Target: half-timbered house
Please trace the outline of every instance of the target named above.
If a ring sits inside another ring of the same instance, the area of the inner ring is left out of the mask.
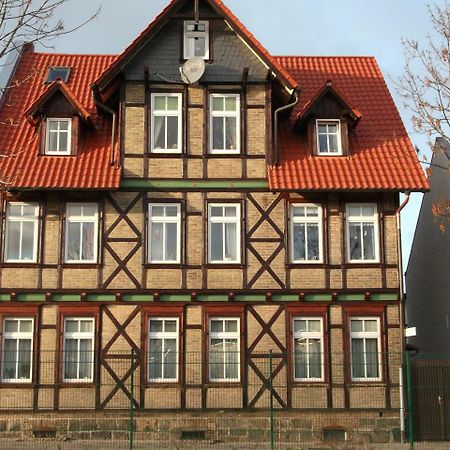
[[[403,320],[398,220],[400,192],[427,190],[427,182],[375,59],[368,57],[279,57],[270,55],[220,0],[175,0],[118,56],[39,53],[26,45],[18,60],[0,109],[1,151],[0,172],[5,189],[2,196],[0,286],[0,407],[34,411],[97,410],[120,408],[130,396],[130,376],[133,371],[136,386],[133,393],[135,407],[149,413],[153,410],[201,411],[208,419],[217,410],[252,410],[268,407],[268,357],[271,352],[275,407],[305,418],[321,413],[315,429],[328,426],[355,427],[364,410],[366,417],[399,417],[400,394],[398,366],[403,348]],[[189,74],[179,72],[187,59],[205,67],[198,82],[189,83]]]

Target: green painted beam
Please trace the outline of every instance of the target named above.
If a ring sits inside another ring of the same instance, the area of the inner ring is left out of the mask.
[[[330,294],[308,294],[305,296],[305,300],[308,301],[332,301],[332,295]]]
[[[338,296],[338,300],[341,301],[364,301],[365,297],[364,294],[339,294]]]
[[[69,302],[81,301],[81,296],[76,294],[53,294],[52,296],[52,300],[54,301]]]
[[[298,294],[273,294],[272,296],[272,300],[275,301],[298,301],[299,297]]]
[[[139,302],[153,302],[155,297],[151,294],[145,295],[147,294],[125,294],[122,296],[123,300],[123,301],[132,302],[134,301]]]
[[[266,296],[263,294],[236,294],[235,297],[235,301],[244,301],[242,302],[248,301],[252,302],[253,301],[258,302],[262,302],[266,300]]]
[[[0,301],[10,301],[10,294],[0,294]]]
[[[182,294],[176,295],[178,294],[164,294],[160,296],[159,301],[166,302],[190,302],[191,300],[191,295],[185,294],[187,295]]]
[[[371,294],[371,300],[380,301],[398,301],[398,296],[397,294],[387,293],[375,293]]]
[[[88,301],[99,302],[105,301],[104,302],[108,301],[108,302],[117,300],[116,299],[116,296],[113,294],[89,294],[87,297]]]
[[[34,301],[41,302],[46,300],[45,295],[46,294],[27,293],[23,293],[25,294],[20,294],[17,296],[17,300],[20,301],[28,301],[32,302]]]
[[[263,180],[244,180],[240,179],[232,180],[198,180],[176,179],[153,180],[145,179],[123,179],[121,182],[121,189],[147,189],[151,190],[164,189],[244,189],[269,189],[268,181]]]
[[[224,302],[228,301],[229,298],[227,294],[221,295],[223,294],[202,294],[197,297],[199,301],[209,301]]]

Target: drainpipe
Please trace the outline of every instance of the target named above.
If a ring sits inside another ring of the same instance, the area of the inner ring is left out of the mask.
[[[274,111],[273,137],[274,157],[274,165],[278,165],[278,117],[280,113],[293,107],[298,103],[299,99],[299,88],[297,87],[293,90],[294,101],[286,105],[279,108]]]
[[[397,253],[399,273],[399,283],[400,303],[399,307],[400,323],[400,357],[401,365],[399,374],[402,378],[403,375],[403,370],[402,370],[404,362],[406,342],[404,337],[405,327],[405,320],[404,291],[403,272],[401,230],[401,218],[400,214],[404,207],[408,204],[410,197],[410,191],[405,192],[406,197],[399,207],[396,212],[397,232]],[[404,405],[403,398],[401,398],[400,408],[401,439],[403,443],[405,425],[404,418]],[[403,380],[400,380],[401,384],[400,395],[403,396]]]
[[[116,124],[117,116],[116,112],[105,104],[101,102],[100,96],[99,89],[98,85],[94,84],[92,85],[94,100],[95,104],[106,112],[112,115],[112,123],[111,142],[110,165],[114,165],[114,150],[115,144]]]

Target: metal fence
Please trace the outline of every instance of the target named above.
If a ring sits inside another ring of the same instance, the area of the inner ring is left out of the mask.
[[[2,358],[0,392],[0,449],[133,449],[137,450],[176,449],[247,449],[296,450],[337,448],[342,449],[450,448],[450,355],[418,355],[406,358],[404,366],[399,353],[352,352],[354,354],[312,352],[277,353],[272,351],[242,354],[222,345],[222,351],[175,354],[164,351],[146,354],[135,350],[97,355],[93,352],[70,354],[45,352],[28,359],[16,352],[17,357]]]

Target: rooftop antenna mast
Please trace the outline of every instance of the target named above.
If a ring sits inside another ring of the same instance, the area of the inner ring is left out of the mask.
[[[199,0],[194,0],[194,15],[195,15],[194,19],[196,24],[200,23],[199,22]]]

